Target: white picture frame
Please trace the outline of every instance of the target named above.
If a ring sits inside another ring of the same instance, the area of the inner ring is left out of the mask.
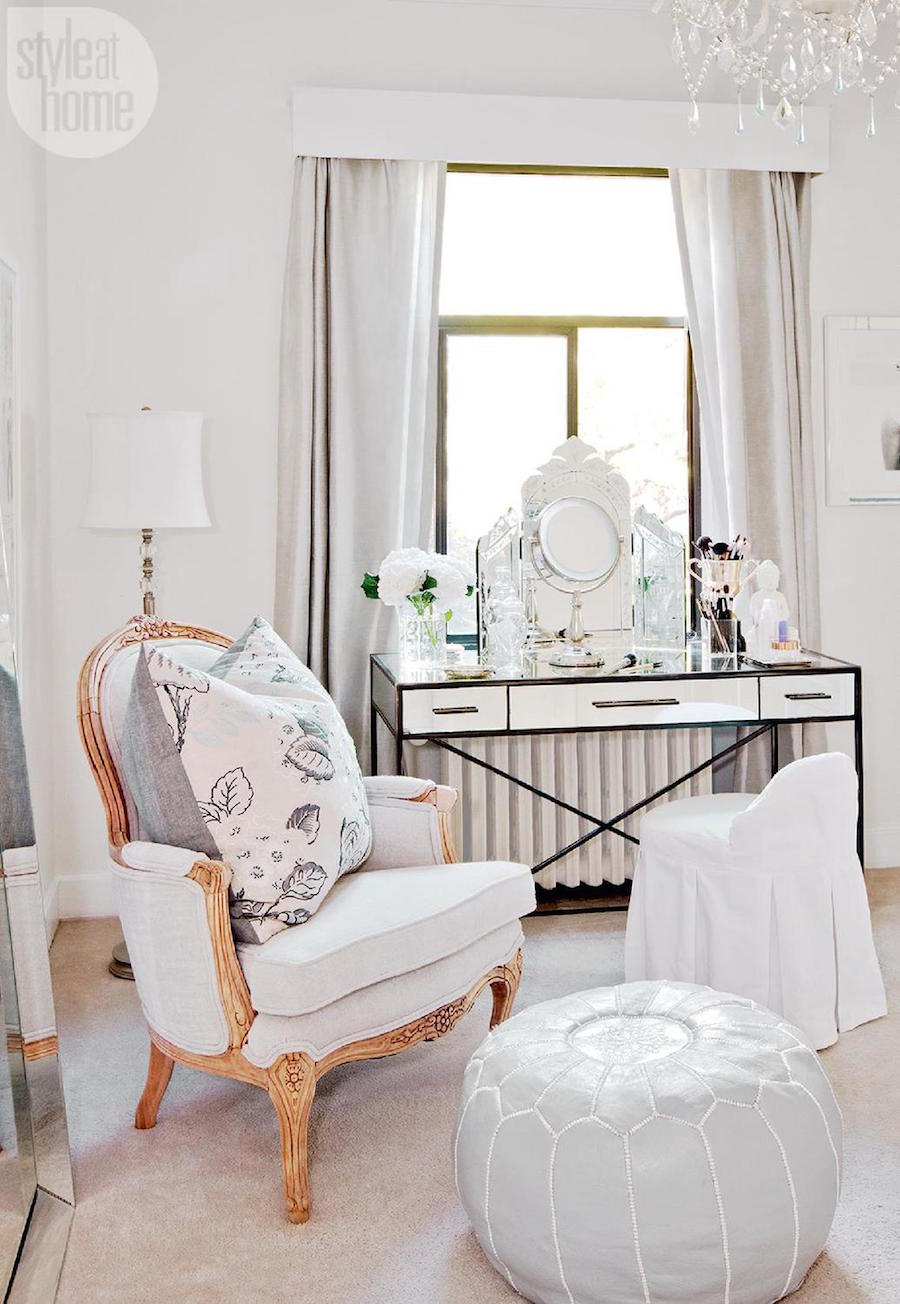
[[[900,503],[900,317],[829,316],[825,320],[826,426],[827,500],[829,506],[858,506]]]

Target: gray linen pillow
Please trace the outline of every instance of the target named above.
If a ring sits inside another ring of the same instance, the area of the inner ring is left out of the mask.
[[[220,851],[205,822],[177,751],[171,729],[164,716],[155,685],[149,673],[146,650],[142,645],[137,662],[125,715],[121,752],[123,773],[147,838],[153,842],[184,848],[219,860]]]

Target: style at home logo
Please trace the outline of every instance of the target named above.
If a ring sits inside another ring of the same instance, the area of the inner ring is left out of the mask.
[[[140,133],[153,113],[158,93],[158,72],[154,54],[141,32],[121,16],[100,8],[11,6],[7,11],[7,93],[14,116],[29,137],[50,152],[70,158],[97,158],[123,148]]]

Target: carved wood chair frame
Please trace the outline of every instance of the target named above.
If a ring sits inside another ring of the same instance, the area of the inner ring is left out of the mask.
[[[265,1090],[273,1103],[280,1125],[284,1184],[288,1218],[295,1223],[307,1222],[310,1210],[307,1146],[308,1119],[318,1080],[329,1070],[344,1063],[396,1054],[423,1041],[434,1041],[451,1030],[489,985],[493,999],[490,1027],[495,1027],[510,1015],[521,977],[522,950],[507,963],[485,973],[465,995],[413,1021],[386,1032],[341,1046],[318,1061],[301,1052],[283,1054],[265,1069],[252,1064],[241,1052],[256,1014],[233,942],[229,912],[229,890],[232,874],[227,863],[198,859],[187,876],[203,889],[221,1002],[229,1032],[229,1048],[216,1056],[193,1053],[170,1043],[149,1026],[150,1060],[146,1084],[135,1114],[135,1128],[152,1128],[176,1062],[252,1084]],[[78,719],[81,739],[105,808],[110,856],[126,870],[120,850],[130,840],[126,799],[105,733],[100,708],[102,679],[116,656],[130,646],[149,640],[194,639],[225,648],[232,641],[220,633],[137,615],[127,626],[101,641],[84,661],[78,684]],[[438,810],[445,863],[454,862],[446,812]],[[420,798],[438,806],[438,797],[433,791]]]

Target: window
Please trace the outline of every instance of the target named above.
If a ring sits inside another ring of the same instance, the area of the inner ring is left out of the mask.
[[[568,436],[577,434],[593,445],[630,481],[633,498],[688,535],[691,510],[689,441],[692,381],[679,254],[668,179],[665,173],[588,172],[459,167],[448,172],[442,258],[440,305],[441,394],[436,507],[437,546],[474,567],[476,541],[508,507],[519,507],[521,483]],[[475,630],[474,604],[454,616],[451,632],[466,636]]]

